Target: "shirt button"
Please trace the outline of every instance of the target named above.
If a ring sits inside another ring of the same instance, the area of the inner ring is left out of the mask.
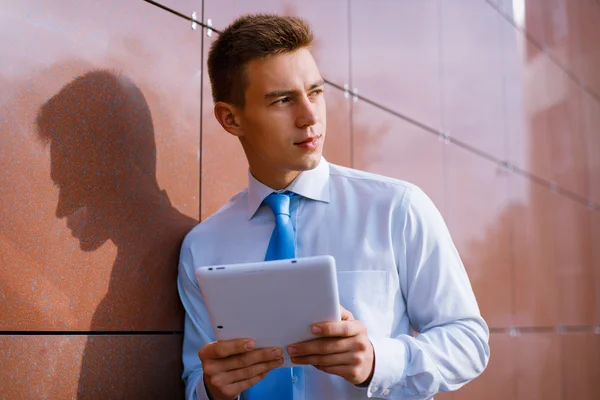
[[[380,389],[379,388],[378,386],[374,386],[372,389],[373,392],[376,392]]]
[[[298,377],[297,376],[293,376],[292,378],[292,382],[293,384],[297,384],[298,380]]]
[[[389,389],[385,389],[383,392],[383,395],[387,395],[391,392],[390,391]]]

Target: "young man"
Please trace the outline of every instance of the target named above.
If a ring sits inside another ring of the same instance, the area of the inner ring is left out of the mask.
[[[309,50],[313,37],[308,25],[301,19],[268,15],[252,15],[239,18],[214,42],[207,60],[215,104],[214,114],[224,129],[239,139],[249,162],[249,186],[220,210],[189,232],[182,246],[178,286],[186,314],[183,357],[187,399],[233,399],[239,396],[252,399],[428,399],[438,392],[457,389],[481,373],[489,360],[488,329],[481,317],[466,272],[438,210],[420,189],[409,183],[329,164],[321,155],[326,133],[326,112],[323,80]],[[274,238],[282,233],[292,238],[291,257],[331,254],[337,263],[342,320],[315,325],[321,338],[282,349],[256,349],[251,338],[217,342],[193,271],[196,266],[260,261],[272,258]],[[287,351],[298,368],[268,372],[280,365],[282,351]],[[283,209],[273,206],[274,198]]]

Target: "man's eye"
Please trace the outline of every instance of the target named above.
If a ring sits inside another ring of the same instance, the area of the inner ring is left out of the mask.
[[[290,101],[290,98],[289,97],[285,97],[285,98],[280,99],[274,102],[273,104],[282,104],[286,103]]]
[[[318,95],[322,94],[323,93],[323,89],[317,89],[310,93],[310,96],[315,97]]]

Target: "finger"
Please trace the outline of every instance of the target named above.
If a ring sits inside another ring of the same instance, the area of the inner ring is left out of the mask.
[[[353,314],[349,311],[344,308],[344,307],[340,305],[341,315],[341,320],[344,321],[350,320],[354,320]]]
[[[208,360],[225,358],[233,355],[247,352],[253,349],[257,343],[250,339],[236,339],[234,340],[218,341],[209,343],[201,348],[198,354],[201,360],[204,362]]]
[[[276,347],[274,348],[262,348],[231,356],[223,359],[209,360],[204,364],[204,370],[206,374],[211,375],[217,374],[221,372],[232,371],[238,369],[245,368],[255,364],[281,359],[283,353],[281,349]]]
[[[341,353],[322,355],[312,355],[296,357],[291,357],[291,361],[295,364],[302,365],[325,366],[352,365],[358,365],[363,362],[364,355],[358,352],[345,352]]]
[[[348,337],[355,336],[365,331],[364,325],[359,321],[353,320],[348,321],[338,321],[324,322],[313,325],[311,330],[313,334],[320,336],[327,337]]]
[[[293,357],[297,357],[309,355],[323,355],[339,353],[355,350],[359,350],[361,347],[356,345],[356,340],[353,336],[349,338],[323,338],[299,343],[288,346],[288,354]]]
[[[326,373],[336,375],[342,377],[347,380],[351,383],[356,384],[361,384],[369,378],[364,378],[360,376],[360,372],[358,368],[354,366],[350,365],[338,365],[336,366],[317,366],[316,368]]]
[[[280,360],[257,364],[250,367],[222,373],[211,377],[211,384],[219,388],[224,395],[229,396],[234,396],[244,391],[253,386],[266,376],[268,372],[278,367],[283,363],[283,359]]]

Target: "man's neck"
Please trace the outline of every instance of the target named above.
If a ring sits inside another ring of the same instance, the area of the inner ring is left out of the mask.
[[[301,171],[283,171],[279,173],[274,173],[271,171],[261,172],[260,170],[254,169],[250,166],[250,171],[255,179],[261,183],[275,190],[279,190],[283,189],[287,187],[300,175]]]

